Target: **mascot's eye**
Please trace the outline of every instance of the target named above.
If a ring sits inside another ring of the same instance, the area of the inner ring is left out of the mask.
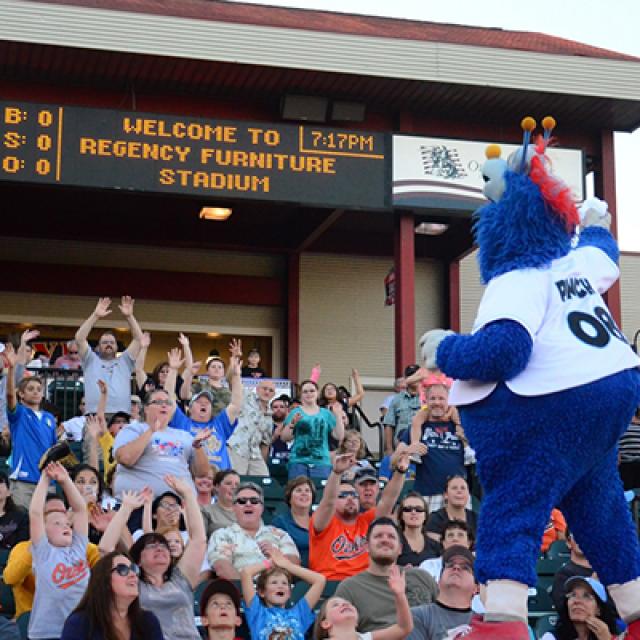
[[[483,174],[482,177],[485,183],[489,182],[490,181],[490,177],[486,175]]]

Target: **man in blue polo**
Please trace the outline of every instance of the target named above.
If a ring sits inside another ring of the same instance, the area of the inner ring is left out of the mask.
[[[15,503],[28,509],[34,491],[40,476],[38,465],[41,456],[57,442],[56,421],[52,414],[40,409],[43,396],[43,380],[37,377],[22,378],[16,390],[14,373],[18,358],[12,346],[8,343],[4,353],[7,364],[7,413],[12,442],[11,491]]]

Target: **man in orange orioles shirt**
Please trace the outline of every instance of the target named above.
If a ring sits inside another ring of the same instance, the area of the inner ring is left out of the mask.
[[[337,456],[323,493],[322,499],[312,517],[309,530],[310,548],[310,568],[324,575],[328,580],[337,581],[357,574],[365,570],[369,563],[366,535],[370,523],[376,518],[390,515],[402,489],[411,453],[418,452],[418,447],[425,447],[420,443],[410,446],[401,442],[392,457],[393,474],[382,494],[377,507],[360,512],[358,493],[352,483],[342,481],[342,474],[357,463],[353,454],[345,454]]]

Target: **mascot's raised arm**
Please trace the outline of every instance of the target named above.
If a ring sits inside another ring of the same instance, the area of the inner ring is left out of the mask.
[[[546,150],[555,122],[549,116],[543,120],[544,135],[529,144],[536,124],[532,118],[523,119],[524,145],[506,161],[500,158],[500,148],[491,144],[483,167],[484,191],[490,202],[475,214],[474,226],[481,277],[487,285],[470,335],[438,335],[439,343],[423,335],[423,355],[454,381],[449,401],[458,407],[465,433],[476,453],[478,473],[484,492],[478,530],[476,567],[486,614],[473,620],[470,638],[527,640],[527,587],[536,585],[535,567],[545,526],[554,507],[560,508],[578,543],[629,626],[627,638],[640,639],[640,546],[617,470],[617,444],[640,401],[640,361],[631,349],[600,296],[619,278],[617,244],[609,231],[610,219],[605,202],[589,200],[578,210],[568,187],[552,173]]]

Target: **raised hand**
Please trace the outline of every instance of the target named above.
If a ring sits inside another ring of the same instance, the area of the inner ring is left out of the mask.
[[[154,423],[153,425],[149,425],[151,429],[154,433],[162,429],[162,423],[160,419],[157,419]]]
[[[5,349],[3,355],[7,363],[10,368],[15,368],[17,364],[18,360],[18,356],[12,344],[10,343],[5,343]]]
[[[63,484],[66,480],[70,480],[68,472],[59,462],[50,462],[45,469],[47,476],[52,480],[54,480],[60,484]]]
[[[189,338],[182,333],[179,333],[178,340],[178,342],[182,345],[183,349],[185,349],[189,347],[190,343]]]
[[[242,344],[241,340],[233,338],[229,344],[229,350],[232,357],[242,358]]]
[[[87,433],[96,441],[104,434],[105,430],[102,425],[100,421],[96,415],[87,415],[85,419],[85,425]]]
[[[134,309],[134,304],[135,300],[129,296],[122,296],[121,301],[119,308],[123,316],[127,318],[133,315]]]
[[[89,505],[89,522],[95,529],[103,533],[115,516],[117,512],[109,508],[106,510],[102,509],[98,504]]]
[[[268,556],[272,563],[276,566],[283,569],[287,569],[291,565],[291,561],[285,556],[279,548],[273,545],[270,545],[269,553]]]
[[[177,370],[183,366],[185,360],[182,356],[182,352],[180,348],[174,346],[168,353],[168,360],[170,368]]]
[[[22,333],[21,338],[21,345],[27,345],[29,341],[30,341],[38,337],[41,333],[37,330],[31,329],[27,329]]]
[[[194,437],[192,445],[193,447],[197,448],[211,436],[211,429],[207,428],[198,431],[198,432]]]
[[[400,595],[405,593],[406,585],[405,575],[404,572],[398,565],[394,564],[391,568],[389,574],[388,581],[389,587],[394,594]]]
[[[352,466],[356,463],[354,454],[350,453],[344,453],[336,456],[334,463],[333,468],[336,474],[340,475],[348,470]]]
[[[406,451],[409,455],[416,454],[422,457],[428,453],[428,446],[421,442],[417,442],[409,445]]]
[[[145,502],[146,496],[145,490],[140,492],[132,491],[123,491],[122,494],[121,501],[122,505],[131,509],[131,510],[135,510],[143,506]]]
[[[142,333],[142,337],[140,340],[140,344],[141,348],[147,348],[150,346],[151,342],[151,335],[150,333],[146,331]]]
[[[166,483],[175,493],[184,498],[189,492],[193,493],[193,489],[184,479],[171,475],[165,475],[164,479]]]
[[[107,395],[108,391],[108,389],[107,385],[104,380],[98,379],[97,384],[99,388],[100,395]]]
[[[110,314],[113,311],[109,308],[111,304],[111,299],[107,297],[103,298],[99,298],[99,299],[94,311],[94,315],[98,318],[103,318]]]
[[[233,377],[236,375],[240,375],[241,371],[241,357],[237,356],[231,356],[229,366],[229,377]]]

